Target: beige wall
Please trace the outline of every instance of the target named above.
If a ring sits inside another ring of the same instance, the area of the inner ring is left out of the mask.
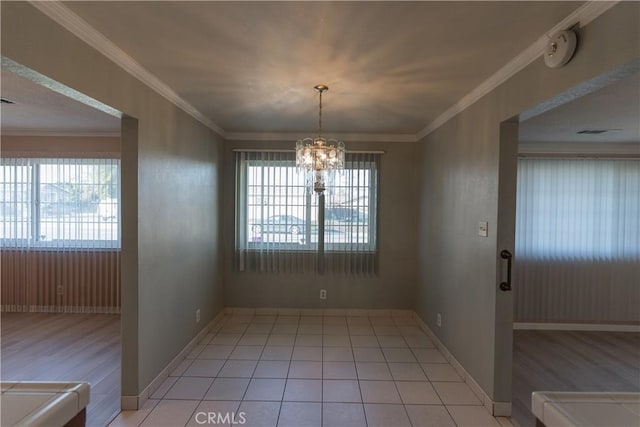
[[[0,149],[0,156],[5,157],[58,157],[81,158],[120,158],[120,137],[89,137],[61,136],[24,136],[2,135]]]
[[[565,68],[548,69],[540,58],[419,142],[419,280],[416,304],[419,314],[490,397],[497,401],[510,401],[512,294],[497,291],[502,266],[497,256],[502,248],[513,249],[513,233],[509,234],[515,210],[515,147],[509,146],[518,142],[501,135],[501,123],[590,79],[638,60],[640,49],[639,35],[640,3],[622,2],[578,32],[580,41],[576,56]],[[477,231],[478,221],[489,221],[489,238],[479,237]],[[436,327],[436,313],[442,313],[442,327]]]
[[[138,395],[203,326],[207,324],[223,307],[219,244],[222,158],[222,140],[208,129],[29,5],[25,2],[2,2],[2,55],[106,104],[137,120],[124,119],[122,131],[122,255],[123,395]],[[202,321],[195,324],[195,311],[201,309]]]
[[[235,174],[233,148],[265,148],[266,142],[237,142],[233,141],[226,144],[225,157],[224,249],[225,253],[225,303],[232,307],[293,307],[316,308],[413,308],[416,278],[416,230],[417,218],[415,184],[415,145],[410,143],[380,143],[346,142],[347,150],[383,150],[380,168],[380,189],[378,226],[379,258],[379,273],[377,277],[340,274],[277,274],[242,272],[235,271],[233,259],[234,249],[234,198]],[[268,147],[274,149],[294,149],[294,140],[274,143],[269,142]],[[328,296],[326,302],[319,299],[319,289],[326,289]]]

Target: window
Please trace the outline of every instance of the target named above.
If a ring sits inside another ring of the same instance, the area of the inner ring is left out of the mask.
[[[4,158],[0,164],[0,239],[3,247],[100,248],[110,248],[119,247],[119,159],[36,159]]]
[[[375,254],[377,247],[376,237],[378,161],[379,155],[373,154],[353,153],[347,154],[345,169],[337,173],[325,197],[324,223],[319,221],[318,196],[309,192],[305,184],[305,175],[297,170],[293,152],[238,152],[236,158],[237,165],[236,248],[242,258],[240,269],[244,267],[245,255],[249,252],[260,252],[264,258],[285,258],[290,252],[305,253],[324,252],[328,253]],[[318,242],[322,230],[324,234],[324,242]]]
[[[638,259],[640,252],[640,160],[582,159],[520,159],[518,165],[517,211],[516,218],[516,249],[518,257],[534,259],[598,260]]]

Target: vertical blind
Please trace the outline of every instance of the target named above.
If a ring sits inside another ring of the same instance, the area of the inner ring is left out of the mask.
[[[2,311],[66,312],[92,312],[111,313],[120,311],[120,253],[119,198],[120,194],[119,159],[1,158],[0,163],[0,244],[2,251]]]
[[[519,258],[546,259],[594,260],[638,259],[640,254],[640,227],[639,223],[640,187],[640,160],[570,159],[519,159],[518,172],[516,227],[516,250]]]
[[[377,203],[379,154],[367,153],[347,153],[345,170],[337,172],[325,196],[324,222],[319,223],[318,196],[305,186],[305,175],[296,169],[294,152],[240,152],[236,153],[236,267],[240,270],[275,272],[309,272],[318,270],[320,256],[327,272],[375,273],[377,264]],[[320,243],[318,237],[324,229],[324,240]]]
[[[640,161],[636,159],[545,159],[523,158],[518,163],[516,226],[516,266],[514,274],[515,320],[522,322],[582,322],[597,323],[640,322],[640,287],[637,282],[640,275]]]
[[[119,248],[119,159],[64,159],[2,158],[0,165],[0,238],[3,248],[28,248],[33,247],[59,249],[99,248]]]

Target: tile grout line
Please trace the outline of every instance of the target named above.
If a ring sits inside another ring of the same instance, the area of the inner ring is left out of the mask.
[[[214,377],[213,381],[211,383],[207,389],[203,394],[199,402],[193,412],[191,416],[187,421],[188,422],[184,425],[186,426],[194,415],[195,411],[197,411],[203,403],[204,399],[211,388],[214,384],[217,378]],[[217,376],[224,365],[224,362],[220,367],[216,373],[216,377]],[[211,339],[205,344],[205,348],[210,342],[213,338],[212,336]],[[187,370],[186,369],[183,373],[182,371],[181,377],[182,377]],[[199,356],[201,355],[204,350],[204,349],[197,355]],[[197,356],[194,360],[194,361],[198,359],[198,357]],[[193,365],[193,362],[190,364]]]
[[[276,426],[279,424],[281,412],[282,412],[282,407],[284,398],[284,394],[286,390],[286,378],[284,384],[282,391],[282,395],[280,399],[277,417],[276,418]],[[271,335],[271,332],[267,334],[267,338],[265,344],[257,362],[251,379],[249,384],[250,386],[254,378],[255,372],[260,361],[262,354],[263,354],[268,342]],[[270,331],[273,331],[278,318],[281,315],[276,314],[275,320],[271,327]],[[288,375],[288,370],[287,373]]]
[[[219,377],[218,375],[229,361],[236,360],[231,358],[234,351],[243,346],[241,343],[242,339],[252,334],[250,328],[256,325],[263,325],[255,328],[262,334],[266,335],[258,355],[252,357],[246,361],[252,360],[256,356],[255,365],[248,379],[248,384],[238,405],[238,409],[244,402],[249,390],[249,385],[256,377],[257,369],[261,362],[270,362],[262,359],[268,346],[276,348],[283,347],[290,347],[291,351],[287,359],[281,359],[279,355],[277,360],[288,361],[288,367],[283,379],[284,385],[279,401],[279,407],[276,419],[277,423],[281,422],[281,418],[284,404],[286,391],[292,364],[298,336],[303,335],[301,329],[303,324],[301,316],[297,316],[295,331],[290,327],[284,327],[286,325],[294,325],[293,322],[279,324],[282,314],[276,314],[273,321],[255,323],[256,315],[246,316],[249,318],[243,318],[237,325],[232,324],[233,316],[227,316],[217,329],[206,335],[211,337],[206,338],[196,344],[202,347],[194,356],[177,377],[178,379],[183,378],[211,378],[207,376],[186,376],[184,375],[197,360],[208,360],[210,359],[200,357],[208,345],[225,345],[224,343],[220,344],[212,344],[213,340],[219,335],[229,333],[237,333],[232,330],[234,325],[237,330],[244,323],[242,331],[235,340],[229,353],[225,359],[221,359],[222,365],[214,377],[212,382],[207,388],[201,398],[197,400],[196,408],[191,413],[187,423],[193,418],[193,413],[206,401],[210,401],[205,398]],[[420,341],[412,341],[416,346],[412,346],[408,340],[412,337],[410,331],[403,331],[400,327],[396,320],[391,317],[392,323],[385,321],[380,324],[373,325],[371,317],[367,316],[367,326],[372,328],[377,347],[369,347],[372,349],[378,348],[382,355],[386,366],[394,383],[394,387],[400,399],[399,406],[403,406],[402,407],[410,425],[414,425],[407,409],[407,405],[399,391],[396,379],[392,373],[390,365],[390,360],[394,360],[394,355],[387,356],[383,350],[384,348],[395,349],[407,348],[422,372],[425,376],[425,381],[415,380],[419,382],[424,382],[432,386],[436,395],[440,400],[440,404],[435,406],[444,406],[448,416],[455,422],[449,408],[444,402],[440,394],[433,386],[433,383],[427,374],[423,365],[417,356],[416,351],[422,349],[426,344]],[[324,357],[324,351],[327,349],[339,348],[343,346],[337,345],[326,346],[325,333],[334,332],[334,335],[342,335],[344,332],[338,332],[340,324],[326,323],[327,316],[320,316],[320,347],[321,353],[320,360],[321,374],[320,385],[321,389],[320,410],[320,424],[324,423],[324,409],[325,405],[324,394],[324,388],[325,374],[324,363],[331,362]],[[349,352],[352,358],[361,401],[360,404],[364,414],[365,425],[369,425],[367,418],[361,385],[362,381],[369,381],[360,378],[355,357],[355,351],[352,331],[358,331],[358,328],[351,328],[348,321],[349,316],[339,316],[345,318],[346,338],[348,338]],[[285,340],[269,345],[269,340],[275,335],[293,335],[293,345],[285,344]],[[175,384],[175,383],[165,391],[161,397],[152,400],[157,400],[156,404],[140,422],[141,425],[146,421],[151,413],[155,410],[158,403],[165,399],[167,394]],[[399,343],[388,347],[382,347],[380,338],[387,335],[401,338],[401,341],[396,338],[390,341],[384,341],[388,344]],[[257,379],[280,379],[282,374],[267,372],[266,377],[261,377]],[[312,399],[310,400],[295,400],[290,402],[305,403],[317,403]],[[395,331],[390,334],[390,329],[384,329],[392,325]],[[256,402],[275,402],[272,400],[256,400]],[[459,404],[463,406],[479,406],[471,404]],[[230,330],[226,331],[221,330],[232,325]],[[383,327],[376,331],[375,326]],[[416,405],[433,405],[431,404],[422,404],[416,403]],[[192,399],[174,399],[177,400],[194,400]],[[264,330],[266,325],[268,325],[268,331]],[[343,342],[338,340],[335,343],[339,344]],[[276,329],[283,332],[275,333]],[[427,346],[423,348],[431,349],[432,347]],[[406,379],[401,381],[411,381],[410,379]],[[242,377],[228,377],[231,378],[244,378]],[[250,341],[245,345],[251,345]],[[277,328],[281,325],[284,328]],[[381,406],[385,402],[380,402]],[[314,321],[312,325],[317,324]],[[451,405],[457,405],[453,402]],[[445,383],[450,381],[444,380]],[[221,401],[226,400],[214,399]]]
[[[205,398],[215,383],[220,377],[218,377],[218,376],[226,364],[228,360],[236,346],[233,347],[233,348],[218,371],[216,375],[216,376],[211,383],[211,385],[207,389],[202,396],[202,399],[196,408],[200,407],[205,400]],[[216,332],[214,336],[212,337],[211,338],[207,344],[208,345],[210,345],[216,335],[220,334],[220,330],[221,331],[223,326],[221,326]],[[237,411],[242,403],[242,399],[238,402],[238,406],[235,410]],[[249,388],[248,384],[246,388]],[[238,339],[239,343],[240,339]],[[246,389],[245,392],[246,394]]]
[[[211,388],[215,382],[217,378],[215,376],[213,380],[207,389],[202,396],[202,397],[194,410],[189,418],[188,418],[186,424],[185,422],[185,427],[187,426],[189,422],[194,416],[194,414],[202,404],[203,401],[208,392]],[[224,365],[224,362],[216,374],[216,376],[217,376]],[[187,370],[186,370],[181,373],[180,378],[182,378],[184,374]],[[198,359],[197,355],[194,359],[194,361]],[[199,356],[204,350],[204,348],[198,355]],[[208,342],[205,346],[209,344]],[[190,365],[194,364],[192,362]],[[211,341],[210,339],[209,342]]]
[[[234,359],[229,359],[239,344],[240,341],[245,334],[251,322],[247,323],[247,327],[243,331],[231,350],[225,361],[220,369],[219,374],[223,370],[229,360],[233,360]],[[239,402],[237,410],[239,410],[242,405],[245,396],[248,390],[249,386],[251,382],[251,378],[250,377],[242,397]],[[221,332],[217,332],[216,336],[222,333]],[[213,380],[215,384],[215,382],[219,377]],[[254,316],[252,314],[251,318],[252,320]],[[232,315],[229,317],[231,318],[234,316]],[[221,327],[219,331],[223,330]],[[206,397],[206,392],[205,395]]]
[[[406,407],[406,405],[397,385],[397,382],[393,376],[393,373],[391,373],[392,378],[397,392],[408,420],[410,425],[413,426],[413,422],[412,422]],[[400,336],[414,358],[417,360],[413,351],[406,340],[404,336],[401,332],[394,320],[394,325],[400,334]],[[422,367],[418,364],[418,365],[422,371]],[[387,368],[391,371],[390,367]],[[427,377],[425,372],[425,378]]]
[[[197,354],[191,361],[186,369],[178,376],[176,377],[178,378],[171,387],[168,388],[162,395],[158,400],[157,398],[158,401],[152,410],[149,411],[149,412],[138,425],[139,426],[143,424],[157,406],[163,400],[166,395],[175,384],[180,378],[183,378],[183,375],[193,363],[197,358]],[[191,414],[187,419],[185,426],[187,425],[193,416],[193,414],[197,409],[202,402],[201,398],[199,402],[191,413]],[[223,324],[227,322],[225,320],[223,317]],[[171,374],[167,378],[167,379],[171,378]],[[196,345],[200,345],[199,341]],[[206,391],[203,397],[203,399],[206,394]],[[189,360],[186,357],[185,360]],[[211,384],[207,390],[211,387]],[[180,399],[174,399],[177,400],[182,400]],[[183,399],[186,400],[191,400],[189,399]],[[226,319],[226,314],[225,317]],[[217,335],[217,330],[216,333]],[[213,380],[212,383],[213,385]]]
[[[356,362],[355,359],[355,354],[353,350],[353,344],[351,338],[351,332],[348,325],[347,326],[349,339],[351,346],[352,355],[354,359],[354,366],[356,373],[356,379],[358,382],[358,388],[360,395],[362,409],[365,419],[365,423],[367,427],[368,427],[368,423],[364,404],[364,400],[362,395],[362,391],[360,386],[360,382],[359,375]],[[371,326],[373,331],[373,328],[369,318],[367,315],[367,321],[369,322],[369,326]]]

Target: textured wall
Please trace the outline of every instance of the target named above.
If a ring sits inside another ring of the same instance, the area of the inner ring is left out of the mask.
[[[496,401],[510,401],[510,365],[504,361],[511,358],[512,297],[496,289],[502,275],[499,253],[502,248],[513,249],[513,233],[512,229],[515,212],[515,194],[506,188],[515,182],[516,151],[504,138],[500,128],[503,122],[586,81],[638,59],[640,51],[639,33],[640,5],[636,3],[621,3],[578,31],[580,43],[575,57],[566,67],[553,70],[545,67],[541,57],[419,142],[419,267],[419,277],[417,306],[419,314],[486,392]],[[478,221],[489,221],[489,238],[483,238],[477,234]],[[442,313],[442,327],[436,326],[436,313]]]
[[[25,2],[2,2],[2,55],[106,104],[133,118],[123,120],[122,153],[122,259],[123,395],[137,395],[223,307],[219,247],[222,141],[207,128],[98,53]],[[202,322],[195,324],[195,311],[201,309]]]
[[[235,272],[233,259],[234,251],[234,239],[235,173],[232,148],[263,148],[265,143],[239,142],[228,142],[225,157],[225,206],[224,249],[227,256],[225,263],[225,301],[229,307],[294,307],[317,308],[413,308],[417,268],[416,263],[417,237],[416,233],[415,162],[415,145],[410,143],[346,143],[347,150],[382,150],[379,179],[378,220],[379,270],[378,276],[342,274],[276,274],[244,272]],[[269,144],[269,148],[293,149],[295,140]],[[319,289],[326,289],[328,296],[326,301],[319,300]]]

